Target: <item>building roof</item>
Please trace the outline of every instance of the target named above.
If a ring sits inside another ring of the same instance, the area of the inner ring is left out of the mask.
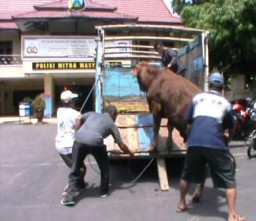
[[[181,18],[172,14],[168,9],[163,0],[150,0],[152,1],[144,0],[131,0],[127,1],[121,0],[86,0],[86,10],[69,12],[68,7],[68,0],[14,0],[10,1],[6,1],[5,4],[0,4],[0,29],[20,29],[15,22],[19,20],[30,19],[36,19],[45,20],[53,18],[61,18],[80,17],[93,20],[101,20],[130,22],[131,21],[139,23],[147,23],[175,25],[182,26]]]
[[[98,18],[102,19],[106,18],[111,19],[129,19],[136,20],[139,18],[122,12],[117,11],[117,7],[100,4],[96,2],[89,0],[87,0],[86,7],[84,10],[78,11],[72,11],[68,10],[68,8],[67,1],[63,1],[53,2],[46,4],[35,6],[33,11],[31,11],[19,14],[13,16],[14,19],[21,19],[36,18],[40,19],[47,18],[65,18],[74,16],[79,17],[87,18],[91,18],[95,19]]]
[[[12,29],[10,30],[15,29],[17,29],[17,25],[12,21],[8,22],[8,21],[1,22],[0,20],[0,30],[3,29]]]
[[[57,1],[55,0],[14,0],[10,1],[5,1],[5,3],[4,4],[0,4],[0,20],[3,19],[11,19],[13,15],[15,15],[19,13],[33,10],[35,5],[41,5],[46,3],[55,2]]]
[[[94,0],[97,2],[106,4],[114,6],[116,6],[120,12],[124,12],[131,15],[138,16],[138,21],[143,22],[152,23],[150,22],[156,23],[154,22],[165,23],[170,23],[175,24],[173,23],[181,24],[181,18],[172,14],[167,7],[163,1],[163,0],[131,0],[127,1],[121,0]]]

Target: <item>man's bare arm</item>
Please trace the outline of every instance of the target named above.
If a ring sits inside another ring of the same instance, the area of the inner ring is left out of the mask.
[[[118,143],[119,148],[125,153],[127,153],[131,155],[129,156],[134,156],[134,153],[129,149],[127,145],[122,142],[120,143]]]

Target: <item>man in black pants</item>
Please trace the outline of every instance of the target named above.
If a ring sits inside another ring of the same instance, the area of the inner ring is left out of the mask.
[[[73,162],[69,176],[69,188],[66,194],[60,204],[67,205],[75,205],[76,201],[76,197],[78,194],[79,187],[79,183],[81,180],[79,167],[80,168],[85,158],[88,154],[92,154],[97,162],[101,172],[101,176],[100,193],[101,197],[106,197],[109,191],[109,163],[108,158],[107,149],[102,140],[111,134],[118,145],[122,151],[131,155],[132,156],[135,154],[129,150],[129,148],[123,143],[118,129],[114,123],[118,115],[117,110],[115,106],[108,106],[103,109],[103,113],[90,112],[83,114],[77,123],[80,127],[76,133],[75,138],[75,142],[72,150]]]

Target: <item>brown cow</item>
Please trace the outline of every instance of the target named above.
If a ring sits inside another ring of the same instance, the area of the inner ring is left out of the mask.
[[[146,92],[148,105],[150,111],[153,115],[154,123],[154,136],[150,151],[157,151],[158,141],[158,136],[161,120],[161,118],[167,118],[168,120],[167,126],[168,130],[168,136],[166,145],[168,148],[172,148],[172,132],[175,127],[179,131],[185,142],[187,138],[187,130],[186,123],[184,119],[184,116],[188,107],[191,102],[193,96],[201,91],[197,86],[187,79],[176,74],[168,69],[163,69],[155,68],[145,62],[139,62],[136,66],[131,73],[136,76],[141,90]]]

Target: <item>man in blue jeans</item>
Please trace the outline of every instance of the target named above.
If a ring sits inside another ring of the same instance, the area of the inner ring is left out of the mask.
[[[61,204],[70,206],[75,204],[79,189],[79,183],[81,180],[79,167],[80,168],[84,160],[88,154],[92,154],[97,162],[101,172],[101,176],[100,193],[101,197],[106,197],[109,191],[109,163],[108,158],[107,149],[102,140],[110,135],[112,135],[115,141],[123,152],[130,154],[132,156],[135,154],[129,150],[129,148],[123,143],[118,129],[114,122],[116,119],[118,114],[117,110],[115,106],[110,105],[104,108],[102,113],[90,112],[83,114],[76,124],[80,127],[76,133],[75,137],[75,141],[72,150],[73,162],[69,176],[69,187],[66,194],[61,202]]]
[[[205,178],[205,169],[207,164],[209,166],[214,185],[216,187],[226,189],[226,196],[229,209],[228,221],[245,221],[245,218],[239,215],[236,208],[236,201],[237,193],[235,177],[235,167],[226,142],[223,128],[227,128],[229,139],[232,137],[233,125],[233,115],[231,105],[223,96],[221,93],[224,85],[224,79],[222,74],[218,73],[212,73],[209,78],[209,91],[198,94],[192,99],[192,104],[188,110],[186,118],[189,125],[189,133],[187,142],[188,150],[186,159],[180,182],[180,200],[176,212],[183,212],[187,210],[186,200],[185,198],[188,191],[189,185],[190,182],[199,183],[203,183]]]

